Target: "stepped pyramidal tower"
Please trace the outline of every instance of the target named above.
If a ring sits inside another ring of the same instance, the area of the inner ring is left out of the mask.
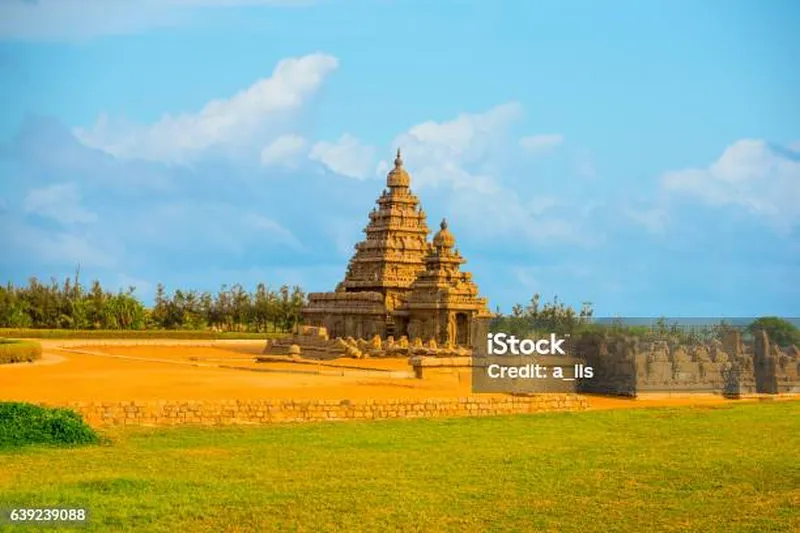
[[[304,322],[308,325],[325,327],[331,337],[369,338],[377,335],[384,338],[405,336],[448,345],[471,346],[479,340],[483,342],[490,317],[486,300],[478,296],[478,289],[469,273],[459,271],[465,261],[454,247],[456,241],[443,219],[439,231],[430,243],[426,216],[418,198],[410,189],[411,177],[404,167],[399,149],[392,169],[387,175],[386,186],[369,215],[369,221],[364,231],[366,238],[355,246],[355,252],[348,265],[344,280],[337,285],[335,292],[309,294],[309,305],[304,310]]]

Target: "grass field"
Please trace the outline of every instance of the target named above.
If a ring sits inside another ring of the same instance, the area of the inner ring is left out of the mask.
[[[31,341],[23,341],[0,338],[0,364],[8,364],[24,362],[32,362],[41,358],[42,352],[42,347],[39,343]]]
[[[715,531],[790,532],[800,530],[800,402],[763,402],[708,408],[640,409],[509,417],[341,423],[267,427],[131,429],[109,434],[111,444],[78,449],[33,449],[0,453],[0,507],[88,506],[91,523],[78,531],[334,531],[551,531],[568,532]]]

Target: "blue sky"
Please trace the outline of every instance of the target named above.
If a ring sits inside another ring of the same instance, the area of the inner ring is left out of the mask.
[[[489,304],[506,310],[537,292],[576,305],[589,300],[603,316],[800,316],[800,68],[800,9],[794,1],[638,1],[584,2],[149,0],[14,0],[0,3],[0,241],[2,278],[17,282],[72,274],[79,263],[84,279],[97,278],[110,287],[133,286],[147,300],[159,281],[167,286],[214,290],[224,283],[300,284],[309,291],[331,290],[340,279],[397,148],[401,148],[432,228],[445,216]]]

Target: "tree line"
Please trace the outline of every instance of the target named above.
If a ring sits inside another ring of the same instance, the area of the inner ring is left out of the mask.
[[[540,336],[552,333],[559,335],[578,335],[596,332],[604,332],[624,334],[646,339],[669,339],[682,344],[703,343],[721,339],[726,332],[737,328],[745,339],[754,335],[761,330],[765,331],[771,341],[784,348],[792,345],[800,347],[800,329],[790,321],[776,316],[759,317],[746,325],[734,325],[722,320],[717,324],[693,325],[667,321],[664,317],[654,320],[650,325],[636,325],[626,324],[620,319],[599,323],[595,321],[592,302],[584,302],[578,310],[559,301],[557,296],[550,302],[542,302],[541,294],[535,294],[525,306],[518,304],[513,307],[510,314],[504,315],[498,309],[490,327],[491,331],[512,334],[519,338]]]
[[[26,286],[16,286],[11,283],[0,287],[0,328],[23,328],[97,330],[133,330],[158,329],[211,330],[225,332],[283,332],[291,330],[302,321],[302,310],[307,302],[306,294],[300,287],[284,285],[274,290],[261,283],[249,292],[241,284],[224,285],[216,292],[177,289],[170,294],[161,283],[157,286],[153,306],[147,307],[135,294],[135,287],[114,292],[103,288],[99,281],[93,281],[87,289],[80,283],[79,272],[60,283],[53,277],[48,284],[31,277]],[[716,338],[731,326],[721,322],[717,325],[693,327],[670,324],[663,318],[648,326],[630,326],[618,321],[601,324],[595,323],[593,305],[585,301],[578,310],[559,301],[555,296],[551,302],[543,302],[539,294],[535,294],[525,306],[518,304],[513,307],[510,314],[502,314],[498,308],[490,330],[515,335],[520,338],[552,333],[571,335],[601,330],[618,332],[641,337],[672,338],[688,343]],[[745,335],[764,329],[772,341],[782,346],[800,345],[800,329],[790,322],[778,317],[761,317],[741,330]]]
[[[560,335],[571,334],[590,325],[594,314],[592,302],[584,302],[579,310],[560,302],[556,295],[551,302],[542,302],[541,295],[537,293],[532,297],[527,305],[516,304],[512,308],[510,314],[502,314],[498,308],[491,324],[490,329],[495,332],[503,332],[520,337],[528,337],[533,335],[555,333]]]
[[[300,287],[284,285],[274,290],[262,283],[257,285],[254,291],[248,291],[240,284],[224,285],[216,292],[177,289],[169,293],[161,283],[157,286],[153,306],[147,307],[135,294],[135,287],[114,292],[103,288],[99,281],[93,281],[88,288],[83,286],[77,273],[74,278],[68,277],[62,282],[54,278],[48,284],[31,277],[26,286],[16,286],[10,283],[0,289],[0,328],[90,329],[126,330],[131,329],[178,329],[253,332],[289,331],[301,321],[301,312],[306,302],[306,295]]]

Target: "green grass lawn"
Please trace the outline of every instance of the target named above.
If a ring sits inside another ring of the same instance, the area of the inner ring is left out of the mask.
[[[800,402],[765,402],[709,408],[648,409],[443,420],[401,420],[262,427],[149,429],[129,429],[107,434],[111,444],[74,449],[27,448],[16,452],[0,452],[0,507],[89,507],[90,525],[77,531],[390,531],[542,531],[575,532],[713,531],[792,532],[800,530]],[[8,531],[32,531],[22,526]]]

